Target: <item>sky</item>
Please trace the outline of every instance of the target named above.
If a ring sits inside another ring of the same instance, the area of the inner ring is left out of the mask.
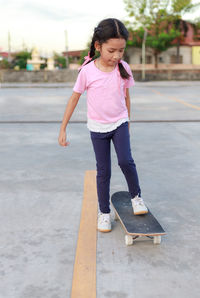
[[[17,51],[26,48],[29,50],[36,46],[42,56],[50,57],[54,52],[61,53],[66,50],[66,38],[67,42],[68,50],[80,50],[85,49],[87,44],[91,39],[94,29],[103,18],[113,17],[122,20],[127,19],[127,13],[125,9],[125,5],[123,0],[37,0],[0,0],[0,51],[8,51],[8,33],[10,31],[11,51]]]
[[[49,56],[55,51],[59,53],[66,50],[66,38],[69,51],[70,50],[80,50],[85,48],[93,33],[94,27],[96,27],[101,20],[108,17],[114,17],[123,20],[127,15],[123,0],[102,0],[98,1],[94,0],[10,0],[0,0],[0,51],[8,51],[8,33],[10,31],[11,51],[21,50],[24,46],[30,49],[36,46],[42,55]]]

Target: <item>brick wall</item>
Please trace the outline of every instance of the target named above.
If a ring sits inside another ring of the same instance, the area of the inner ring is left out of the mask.
[[[5,82],[10,83],[16,82],[25,83],[33,82],[32,83],[42,82],[40,83],[46,82],[50,83],[59,82],[74,82],[76,79],[78,72],[77,70],[65,69],[63,70],[58,70],[48,71],[44,70],[36,71],[28,71],[22,70],[18,71],[12,70],[0,70],[0,81],[1,83]]]

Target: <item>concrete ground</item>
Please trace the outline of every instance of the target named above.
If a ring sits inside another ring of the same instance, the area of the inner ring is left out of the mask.
[[[84,172],[89,169],[95,169],[95,162],[88,131],[85,123],[78,123],[86,120],[86,94],[82,96],[68,128],[68,138],[71,146],[62,149],[57,142],[60,124],[56,122],[61,120],[67,100],[72,91],[72,86],[56,85],[38,85],[32,86],[9,84],[4,84],[0,90],[0,135],[1,139],[0,154],[0,216],[1,220],[0,237],[0,298],[70,298],[73,269],[82,203]],[[119,222],[113,222],[113,229],[111,233],[98,233],[97,252],[97,298],[178,298],[199,297],[200,267],[199,259],[200,249],[198,240],[200,236],[200,203],[199,187],[200,165],[199,161],[200,139],[200,82],[149,82],[137,84],[131,91],[132,110],[131,119],[137,122],[131,124],[130,132],[133,157],[137,166],[143,198],[168,234],[162,238],[162,245],[153,245],[151,240],[136,241],[133,246],[127,247],[124,242],[124,232]],[[118,167],[115,153],[112,147],[112,169],[111,192],[128,189],[124,178]]]

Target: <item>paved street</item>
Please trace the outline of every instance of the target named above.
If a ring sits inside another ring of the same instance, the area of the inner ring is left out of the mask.
[[[0,235],[1,239],[0,250],[0,298],[66,298],[70,297],[76,248],[82,203],[84,173],[88,170],[95,169],[95,162],[88,130],[86,126],[86,94],[82,95],[68,128],[68,138],[71,146],[62,149],[57,142],[58,133],[67,100],[72,92],[72,85],[38,85],[32,86],[9,84],[3,84],[0,89],[0,135],[1,139],[0,154],[0,214],[1,222]],[[130,131],[133,156],[137,166],[142,192],[142,196],[167,233],[162,239],[161,245],[153,245],[151,240],[136,241],[133,246],[127,247],[124,242],[124,232],[119,222],[113,222],[113,229],[111,233],[98,233],[97,250],[97,298],[199,298],[200,266],[199,260],[200,248],[198,240],[200,236],[200,196],[199,188],[200,166],[199,158],[200,146],[200,82],[150,82],[142,83],[136,82],[135,87],[131,89],[131,126]],[[117,164],[115,153],[112,147],[112,169],[111,192],[127,189],[125,180]]]

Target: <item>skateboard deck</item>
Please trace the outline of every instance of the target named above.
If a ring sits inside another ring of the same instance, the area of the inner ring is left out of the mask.
[[[154,244],[161,244],[161,236],[166,234],[164,230],[157,220],[150,211],[148,207],[148,213],[143,215],[134,215],[131,200],[131,196],[128,192],[124,191],[120,191],[113,194],[111,198],[111,202],[113,207],[115,211],[115,219],[119,219],[126,233],[125,240],[126,245],[130,245],[133,244],[133,240],[139,237],[146,236],[153,239]]]

